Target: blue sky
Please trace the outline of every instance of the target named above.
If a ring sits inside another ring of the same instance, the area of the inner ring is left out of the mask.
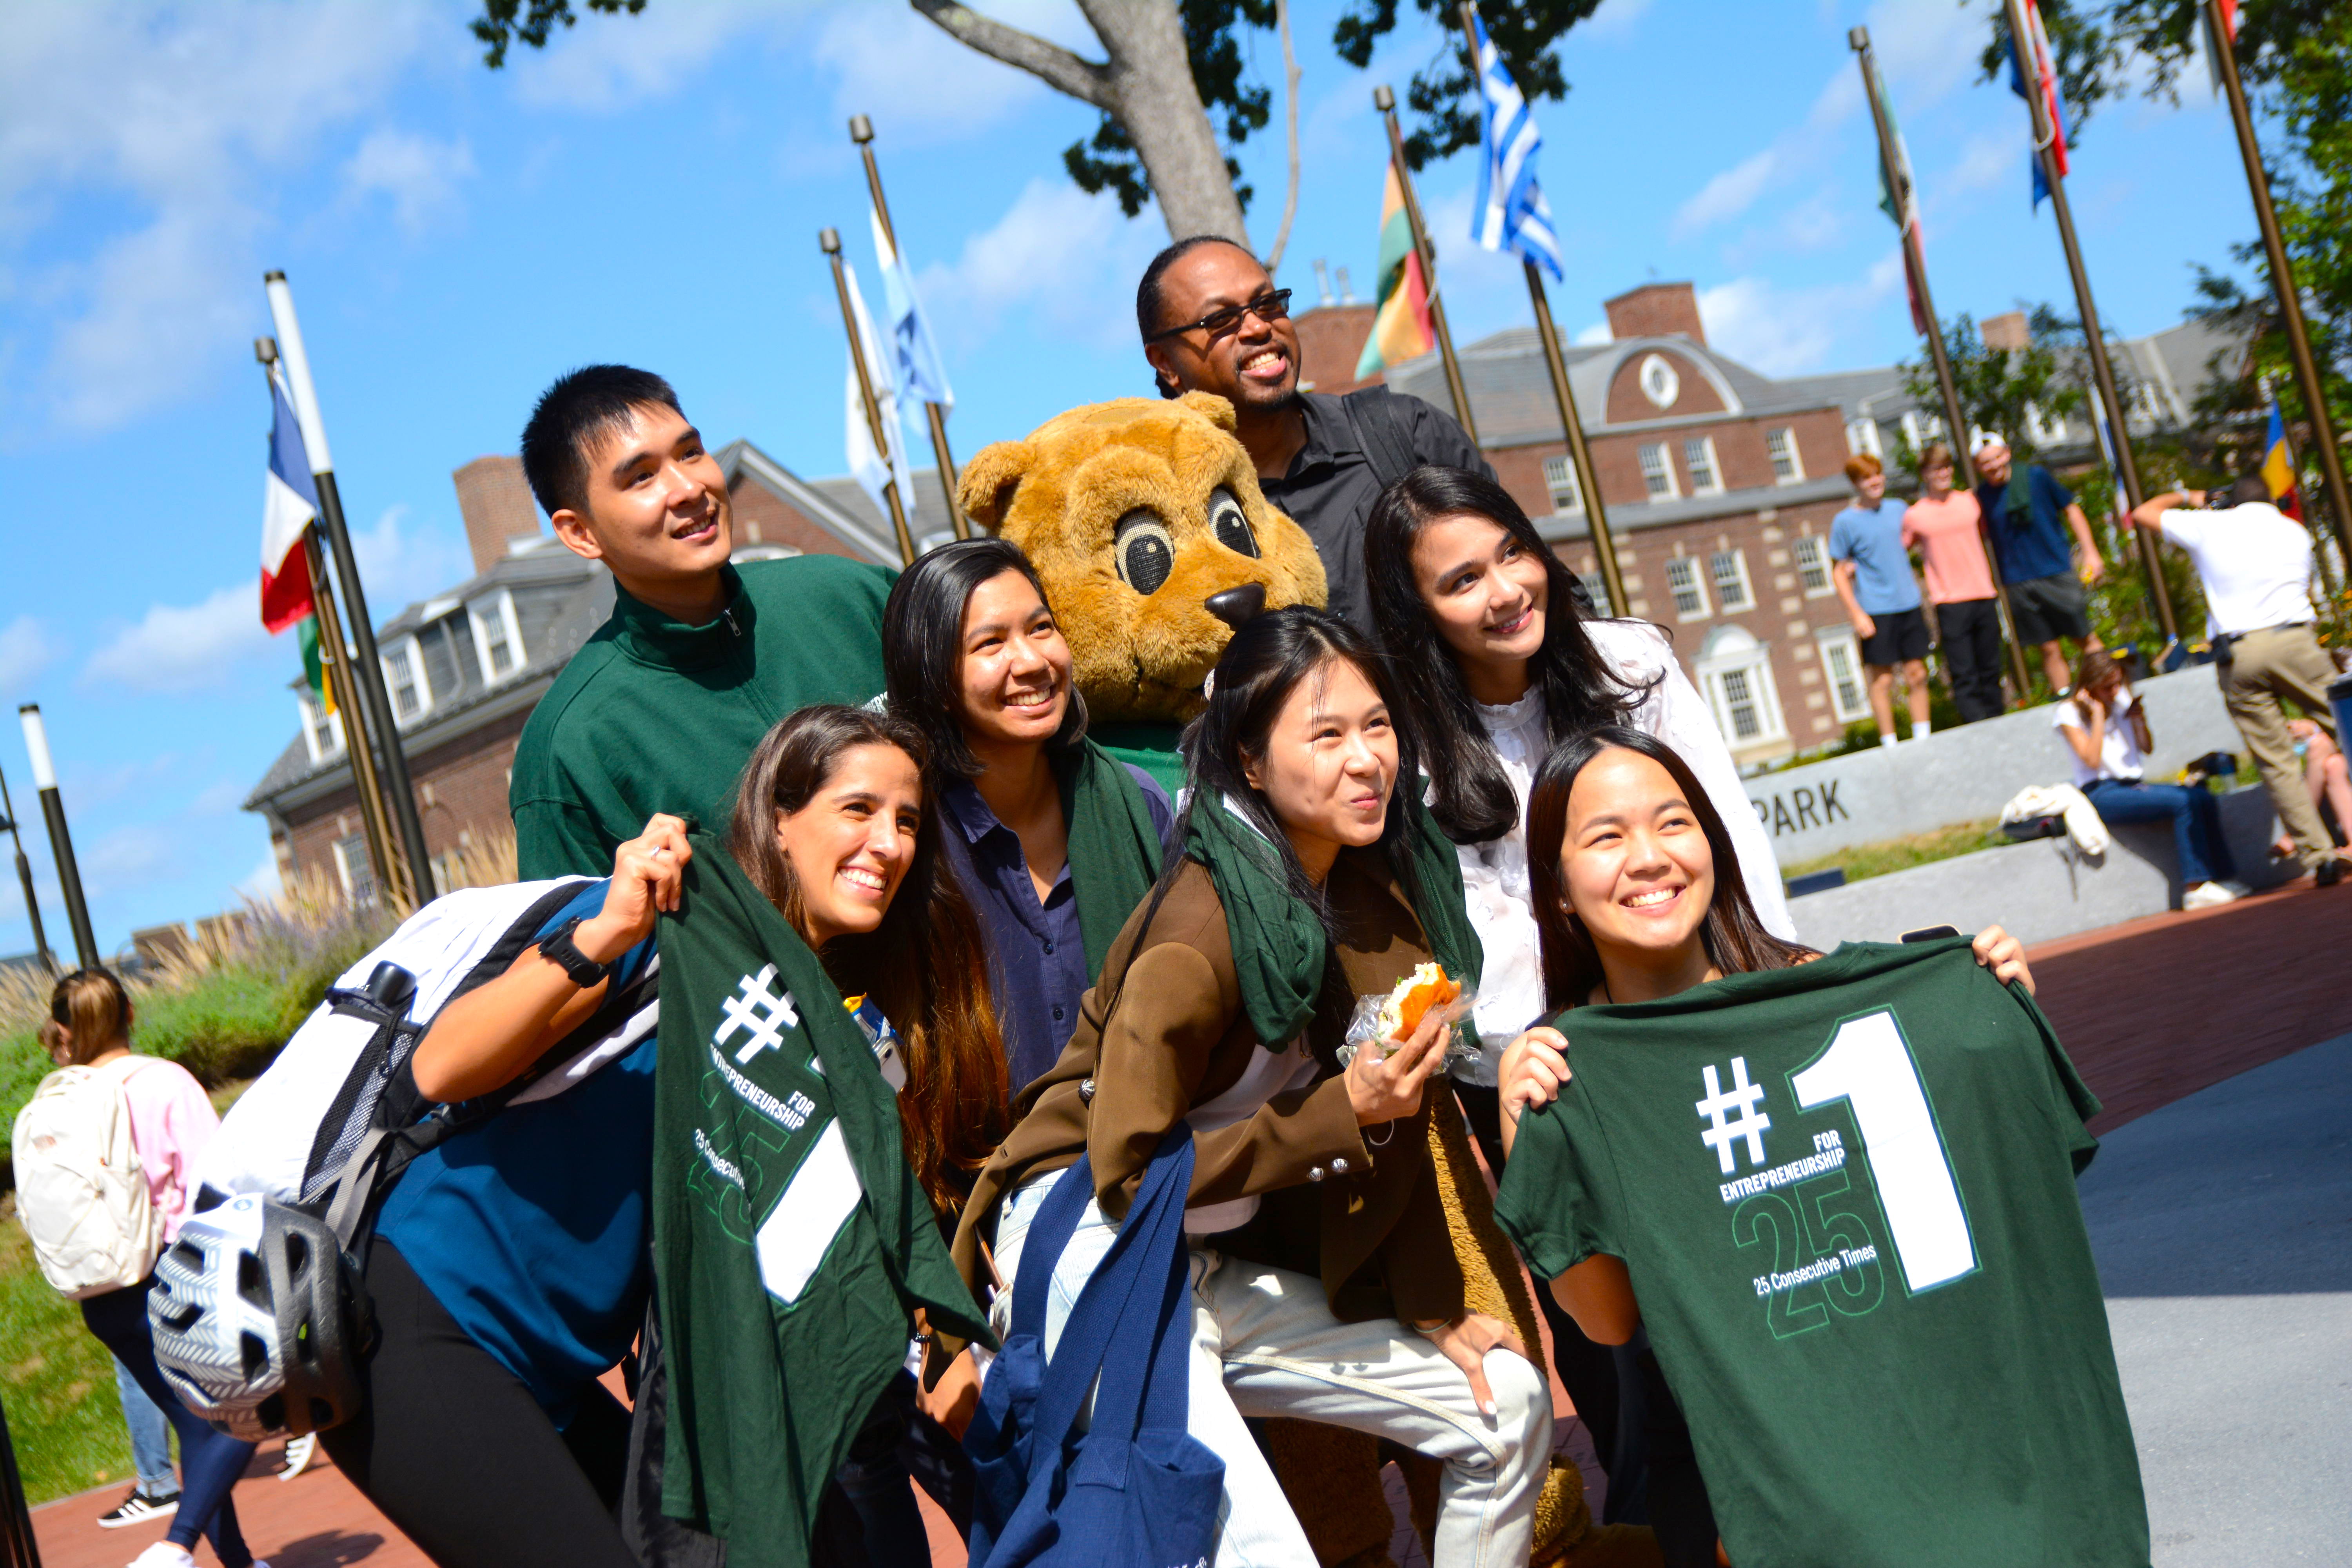
[[[210,1],[181,6],[24,0],[0,9],[0,447],[16,476],[0,556],[0,704],[43,703],[103,947],[141,924],[207,913],[270,881],[265,829],[236,805],[293,733],[293,642],[263,636],[255,605],[267,400],[249,341],[270,329],[259,276],[273,266],[290,276],[377,617],[468,574],[450,469],[513,444],[536,391],[569,364],[616,358],[662,370],[714,440],[744,437],[812,477],[844,470],[839,321],[814,234],[835,225],[874,288],[847,114],[871,115],[901,243],[919,269],[961,399],[950,429],[961,458],[1076,404],[1145,389],[1130,318],[1133,279],[1166,232],[1069,184],[1058,150],[1093,129],[1095,113],[964,49],[901,5],[653,0],[637,18],[589,17],[549,51],[484,70],[463,0]],[[1570,262],[1553,305],[1571,335],[1597,331],[1602,298],[1653,278],[1694,280],[1712,342],[1764,371],[1790,374],[1913,355],[1892,228],[1874,209],[1874,150],[1845,29],[1871,26],[1921,184],[1937,303],[1981,316],[2068,291],[2053,227],[2027,213],[2023,104],[1973,77],[1985,0],[1612,0],[1563,47],[1571,95],[1542,107],[1543,174]],[[2253,228],[2228,121],[2198,79],[2181,105],[2112,105],[2089,125],[2070,186],[2104,315],[2132,335],[2172,324],[2189,301],[2191,262],[2218,266]],[[1304,177],[1283,280],[1311,295],[1317,257],[1370,282],[1383,148],[1369,97],[1453,42],[1411,25],[1361,73],[1329,52],[1336,0],[1297,0]],[[1526,320],[1518,268],[1470,247],[1471,156],[1423,174],[1454,330],[1464,340]],[[975,0],[977,8],[1081,47],[1086,27],[1069,0]],[[1261,249],[1278,222],[1284,178],[1277,135],[1245,147]],[[37,825],[20,736],[0,724],[0,768]],[[53,938],[65,923],[38,826],[26,832]],[[31,945],[12,884],[0,893],[0,953]],[[1280,52],[1264,34],[1255,58],[1273,79]]]

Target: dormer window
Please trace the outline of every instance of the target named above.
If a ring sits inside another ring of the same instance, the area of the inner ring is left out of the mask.
[[[305,690],[297,694],[306,750],[313,764],[321,763],[341,753],[345,747],[340,714],[329,714],[314,693]]]
[[[384,647],[380,653],[386,691],[393,704],[396,722],[404,725],[430,711],[433,697],[421,647],[415,637],[412,635]]]
[[[485,685],[496,683],[520,670],[526,659],[511,592],[501,589],[496,595],[474,601],[467,606],[478,661]]]

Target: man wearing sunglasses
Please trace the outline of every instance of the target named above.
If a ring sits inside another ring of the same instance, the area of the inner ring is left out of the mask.
[[[1153,259],[1138,288],[1138,319],[1145,353],[1163,398],[1198,389],[1223,396],[1235,405],[1238,437],[1250,454],[1267,500],[1299,523],[1318,547],[1328,582],[1329,608],[1368,633],[1373,631],[1361,545],[1364,520],[1385,486],[1424,463],[1457,467],[1492,478],[1492,469],[1455,421],[1418,398],[1374,386],[1341,396],[1299,390],[1299,339],[1288,313],[1290,290],[1276,289],[1266,269],[1245,249],[1222,237],[1196,237],[1172,244]]]

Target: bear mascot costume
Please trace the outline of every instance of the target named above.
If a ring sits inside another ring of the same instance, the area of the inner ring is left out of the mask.
[[[1171,401],[1123,399],[1064,412],[1022,441],[997,443],[976,453],[961,476],[961,502],[972,520],[1020,545],[1034,563],[1073,655],[1075,680],[1094,721],[1089,733],[1116,754],[1154,773],[1173,795],[1183,781],[1174,742],[1181,724],[1202,708],[1202,686],[1236,626],[1263,611],[1326,602],[1324,567],[1305,531],[1265,501],[1226,399],[1193,391]],[[1424,1549],[1433,1528],[1442,1466],[1355,1431],[1288,1419],[1265,1423],[1269,1453],[1290,1501],[1326,1568],[1388,1566],[1393,1521],[1380,1474],[1384,1459],[1398,1460]],[[1430,1121],[1432,1152],[1471,1307],[1511,1325],[1530,1352],[1541,1354],[1538,1316],[1517,1256],[1492,1219],[1491,1196],[1450,1095],[1441,1094]],[[1558,1456],[1538,1508],[1534,1563],[1584,1568],[1637,1568],[1661,1561],[1647,1529],[1595,1526],[1579,1469]]]

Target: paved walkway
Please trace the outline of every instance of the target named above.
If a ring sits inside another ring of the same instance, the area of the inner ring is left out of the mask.
[[[2147,1482],[2159,1568],[2352,1561],[2352,1169],[2346,1161],[2352,1013],[2352,886],[2316,890],[2307,879],[2212,910],[2170,913],[2042,945],[2031,953],[2043,1007],[2105,1110],[2094,1125],[2108,1143],[2083,1184]],[[247,1538],[274,1568],[425,1568],[425,1561],[321,1456],[314,1471],[281,1485],[260,1465],[236,1492]],[[163,1531],[161,1524],[101,1533],[90,1521],[120,1495],[118,1487],[47,1504],[33,1516],[47,1568],[119,1568]],[[930,1517],[937,1568],[961,1568],[964,1554],[943,1519]],[[1580,1426],[1564,1420],[1562,1437],[1591,1468]]]

